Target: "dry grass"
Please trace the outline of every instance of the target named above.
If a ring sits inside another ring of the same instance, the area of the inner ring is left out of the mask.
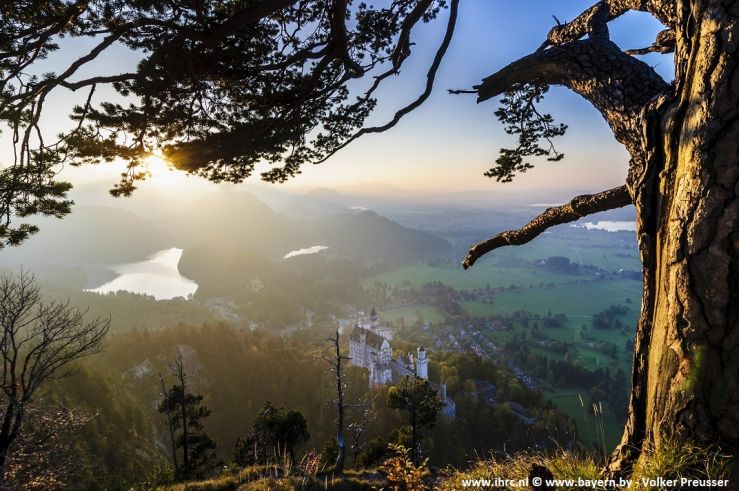
[[[174,484],[169,486],[154,488],[158,491],[271,491],[296,490],[311,491],[330,490],[334,491],[365,490],[373,490],[382,487],[376,479],[377,475],[372,473],[348,472],[341,476],[337,476],[330,472],[311,475],[301,473],[299,467],[287,470],[283,466],[273,465],[263,465],[247,467],[229,474],[205,480]]]
[[[533,465],[537,464],[548,468],[556,479],[575,479],[594,480],[603,479],[602,466],[593,457],[564,451],[559,451],[553,454],[535,453],[521,453],[503,458],[496,458],[478,461],[469,470],[463,471],[448,469],[445,476],[434,488],[443,491],[457,490],[462,488],[462,481],[468,479],[492,480],[496,478],[518,481],[527,477]],[[643,478],[651,479],[661,477],[666,480],[683,478],[704,480],[709,479],[730,479],[732,472],[732,465],[737,465],[732,456],[723,455],[714,448],[702,447],[668,438],[664,440],[659,449],[651,452],[638,464],[630,478],[632,482],[631,490],[642,491],[658,489],[644,484]]]
[[[577,455],[571,452],[560,451],[551,455],[540,453],[521,453],[503,458],[496,458],[479,461],[466,471],[447,470],[447,476],[433,488],[442,491],[460,490],[462,480],[489,479],[500,478],[518,481],[527,477],[533,465],[537,464],[547,467],[552,473],[555,479],[568,479],[581,477],[585,479],[597,479],[600,475],[600,469],[596,462],[590,457]]]
[[[691,443],[678,442],[676,439],[666,438],[658,450],[650,452],[648,458],[644,459],[635,467],[632,477],[633,484],[631,489],[640,490],[652,489],[642,484],[642,478],[648,478],[662,477],[666,479],[677,479],[681,478],[696,479],[730,479],[732,472],[732,464],[733,456],[721,454],[716,448],[708,447],[701,447]]]
[[[314,473],[306,473],[298,466],[290,468],[283,462],[267,465],[246,467],[212,479],[157,488],[157,491],[274,491],[293,490],[314,491],[327,490],[340,491],[381,489],[388,484],[377,471],[347,471],[343,476],[337,476],[329,469]],[[505,457],[480,460],[464,471],[448,468],[436,477],[432,489],[442,491],[460,490],[462,480],[491,480],[497,478],[518,481],[527,477],[533,465],[541,465],[550,470],[555,479],[583,479],[592,481],[603,478],[601,464],[591,456],[561,450],[553,453],[521,453]],[[666,438],[658,450],[650,452],[633,471],[631,490],[643,491],[662,488],[652,488],[642,482],[642,478],[689,479],[729,479],[736,464],[732,456],[723,455],[714,448],[707,448]]]

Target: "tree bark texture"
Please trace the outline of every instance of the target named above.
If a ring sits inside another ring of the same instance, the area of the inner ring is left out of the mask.
[[[488,77],[476,89],[481,102],[526,83],[566,86],[589,101],[604,117],[619,142],[628,150],[631,159],[625,188],[637,212],[637,237],[643,268],[643,297],[636,335],[629,414],[622,441],[610,457],[608,466],[610,474],[626,474],[669,438],[719,446],[723,453],[735,456],[739,447],[739,82],[739,0],[605,0],[599,2],[572,21],[553,28],[543,45],[535,52],[512,63]],[[610,40],[607,23],[629,10],[648,11],[666,26],[651,47],[628,52],[675,52],[675,82],[664,82],[651,66],[631,56]],[[574,199],[570,204],[547,210],[522,229],[499,234],[471,248],[463,266],[470,267],[481,256],[500,246],[526,243],[548,227],[577,219],[585,214],[623,206],[621,200],[611,198],[616,189]],[[587,207],[579,205],[586,197]]]
[[[637,231],[644,276],[642,307],[636,335],[633,380],[628,420],[621,443],[613,454],[608,468],[615,473],[624,473],[669,438],[690,439],[698,443],[718,445],[723,452],[734,456],[739,448],[739,69],[739,1],[684,0],[676,2],[675,47],[676,77],[673,90],[651,102],[642,114],[642,153],[631,156],[644,161],[629,177],[628,183],[637,209]]]

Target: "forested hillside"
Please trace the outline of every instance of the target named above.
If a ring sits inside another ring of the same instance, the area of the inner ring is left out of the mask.
[[[62,403],[73,411],[88,415],[89,419],[72,436],[75,465],[65,477],[81,489],[125,489],[139,481],[161,461],[170,462],[168,435],[164,417],[156,408],[162,397],[160,374],[168,387],[175,382],[170,369],[180,351],[189,379],[190,391],[201,395],[211,414],[203,421],[205,432],[215,440],[218,459],[225,463],[230,462],[238,439],[249,434],[252,423],[266,402],[300,411],[306,417],[310,439],[299,447],[300,455],[313,449],[319,452],[335,438],[335,414],[329,403],[333,399],[335,390],[327,363],[320,357],[327,353],[328,345],[323,341],[330,330],[323,327],[310,332],[296,332],[289,339],[221,324],[196,326],[181,325],[161,330],[136,330],[108,337],[105,352],[81,363],[76,374],[49,385],[41,402],[47,405]],[[573,444],[574,430],[571,421],[540,396],[520,385],[509,371],[468,355],[458,355],[431,358],[431,377],[453,372],[463,379],[474,378],[510,386],[519,402],[526,405],[538,422],[533,426],[526,426],[504,406],[490,407],[470,394],[455,393],[459,415],[456,421],[442,421],[425,436],[424,447],[432,465],[463,465],[478,454],[496,451],[522,449],[535,445],[550,446],[549,435],[557,434],[563,444]],[[400,412],[387,408],[386,391],[378,387],[369,395],[366,374],[361,368],[347,371],[347,400],[358,403],[369,398],[375,418],[368,426],[362,441],[373,443],[362,458],[367,465],[378,465],[385,451],[378,452],[377,445],[403,438],[404,418]],[[350,421],[360,414],[349,414]]]

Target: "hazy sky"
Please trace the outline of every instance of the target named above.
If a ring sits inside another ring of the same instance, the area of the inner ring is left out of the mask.
[[[563,21],[571,19],[594,1],[543,2],[539,0],[462,0],[456,33],[437,78],[434,93],[424,106],[409,115],[389,133],[365,136],[323,164],[304,168],[304,173],[285,186],[307,188],[318,186],[341,187],[366,183],[381,184],[420,191],[499,190],[502,185],[533,193],[536,189],[569,189],[596,191],[622,184],[626,175],[627,156],[597,112],[578,96],[562,88],[552,88],[545,101],[544,109],[569,126],[568,134],[558,140],[558,149],[567,155],[560,163],[543,163],[506,185],[498,184],[482,175],[494,160],[501,145],[511,145],[511,141],[493,115],[495,100],[477,106],[473,95],[447,95],[447,88],[468,88],[504,65],[535,50],[541,43],[554,22],[552,14]],[[383,123],[400,107],[417,96],[423,88],[426,70],[442,35],[448,13],[444,11],[437,21],[413,32],[416,45],[401,74],[380,92],[380,102],[371,123]],[[623,48],[643,47],[652,43],[661,26],[647,14],[631,13],[611,23],[611,37]],[[59,91],[48,103],[44,126],[52,135],[68,124],[67,116],[72,103],[87,95]],[[91,69],[114,73],[126,71],[135,65],[137,57],[121,48],[113,48]],[[102,167],[78,169],[66,173],[74,184],[107,177],[113,183],[119,170]],[[85,41],[64,41],[58,55],[48,61],[49,67],[74,59],[89,48]],[[667,79],[672,77],[671,59],[667,56],[651,55],[643,58]],[[0,159],[6,160],[10,154],[6,133],[1,141]],[[168,179],[169,184],[194,183],[196,178]],[[97,100],[106,97],[106,92],[99,90]]]

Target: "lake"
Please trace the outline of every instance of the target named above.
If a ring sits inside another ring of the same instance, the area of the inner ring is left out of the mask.
[[[328,246],[317,245],[292,251],[283,256],[283,259],[287,259],[298,256],[302,255],[306,255],[315,254],[323,250],[328,249]]]
[[[584,228],[588,230],[603,230],[611,232],[622,231],[636,231],[636,223],[632,221],[616,221],[604,220],[606,221],[588,222],[580,224],[570,225],[577,228]]]
[[[157,252],[141,262],[129,263],[109,268],[120,276],[96,288],[87,291],[104,294],[122,290],[130,292],[154,296],[157,300],[170,299],[178,297],[185,297],[194,294],[198,287],[194,281],[180,274],[178,266],[183,250],[175,247]]]

